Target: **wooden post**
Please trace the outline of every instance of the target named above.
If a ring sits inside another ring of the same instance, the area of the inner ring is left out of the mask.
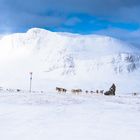
[[[34,73],[30,72],[30,85],[29,92],[33,91],[32,90],[32,74]]]

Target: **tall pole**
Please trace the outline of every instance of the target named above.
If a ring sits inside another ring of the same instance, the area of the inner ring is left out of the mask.
[[[34,73],[30,72],[30,87],[29,92],[33,91],[32,90],[32,74]]]

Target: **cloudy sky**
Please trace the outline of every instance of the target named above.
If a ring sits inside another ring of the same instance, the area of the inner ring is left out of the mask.
[[[0,34],[4,34],[16,32],[24,32],[33,27],[38,27],[48,29],[54,31],[64,31],[85,34],[95,33],[97,34],[108,35],[122,39],[132,43],[136,45],[140,46],[140,0],[0,0]]]

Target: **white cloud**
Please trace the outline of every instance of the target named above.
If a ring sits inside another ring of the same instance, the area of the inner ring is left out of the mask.
[[[137,46],[140,46],[140,29],[134,30],[135,31],[126,30],[118,28],[110,28],[102,30],[101,30],[93,33],[96,33],[94,34],[106,35],[114,37],[120,39],[124,40]]]
[[[80,19],[76,17],[72,17],[72,18],[67,19],[65,23],[64,24],[68,26],[71,26],[76,25],[76,24],[81,22],[81,20]]]

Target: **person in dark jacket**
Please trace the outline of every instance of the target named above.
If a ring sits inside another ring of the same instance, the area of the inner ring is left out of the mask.
[[[113,82],[112,86],[111,86],[109,91],[111,91],[112,95],[115,95],[116,87],[114,83]]]

